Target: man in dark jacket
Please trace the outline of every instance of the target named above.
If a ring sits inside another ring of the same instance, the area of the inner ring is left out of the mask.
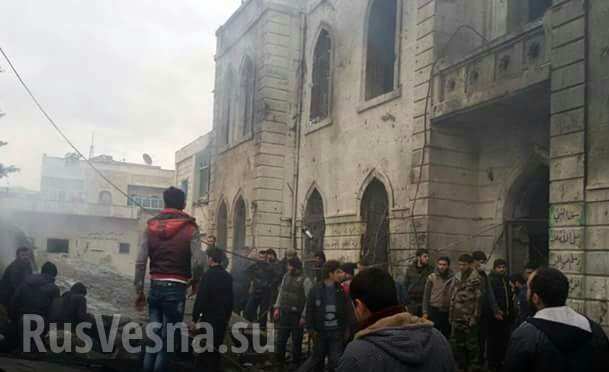
[[[55,284],[55,279],[57,275],[57,268],[53,263],[47,262],[42,267],[40,274],[34,274],[28,277],[17,289],[9,307],[12,323],[17,326],[17,330],[13,334],[17,334],[18,346],[23,347],[23,351],[30,351],[35,350],[42,351],[37,348],[38,343],[34,340],[28,340],[24,339],[24,330],[28,329],[33,330],[37,329],[35,323],[29,323],[25,316],[37,316],[41,317],[44,323],[43,335],[48,331],[48,318],[52,303],[60,294],[60,290]]]
[[[368,371],[403,372],[413,371],[422,372],[455,372],[456,368],[450,347],[445,337],[428,321],[405,312],[405,307],[398,305],[394,281],[389,274],[378,268],[372,268],[356,275],[351,284],[351,297],[355,303],[355,312],[360,326],[354,340],[347,347],[340,361],[338,372]]]
[[[516,320],[513,325],[513,329],[515,329],[521,325],[531,314],[529,305],[527,297],[527,281],[521,273],[517,273],[510,276],[510,280],[514,293],[514,298],[516,314]]]
[[[12,321],[19,321],[25,315],[39,315],[46,321],[48,318],[52,303],[54,299],[60,296],[60,291],[55,283],[55,279],[57,275],[57,267],[52,263],[48,262],[43,265],[40,274],[36,274],[30,275],[16,291],[10,306],[10,313]]]
[[[487,255],[481,251],[475,251],[471,254],[474,260],[474,267],[477,271],[480,277],[481,285],[480,307],[479,340],[480,360],[482,364],[485,364],[486,358],[486,345],[489,331],[488,326],[490,319],[494,318],[498,320],[503,320],[503,315],[497,305],[494,293],[490,288],[490,284],[488,276],[482,266],[485,265],[488,260]]]
[[[277,298],[279,287],[282,281],[284,274],[283,266],[282,262],[278,260],[277,254],[274,249],[269,249],[266,251],[268,261],[272,268],[273,272],[273,278],[271,286],[271,304],[274,304]]]
[[[502,314],[502,319],[491,318],[487,320],[488,322],[489,337],[487,339],[488,366],[491,371],[501,371],[511,333],[513,321],[515,320],[515,310],[513,292],[507,274],[507,262],[503,259],[496,259],[493,264],[493,270],[489,276],[490,289],[492,290],[498,307]]]
[[[404,284],[406,295],[407,306],[410,312],[411,313],[417,316],[422,316],[422,305],[425,286],[429,275],[433,273],[434,267],[429,264],[430,257],[428,251],[424,249],[419,249],[416,253],[416,260],[407,268]]]
[[[354,321],[353,306],[345,294],[340,284],[343,274],[338,261],[330,260],[325,263],[322,269],[323,281],[315,284],[308,294],[306,308],[305,325],[313,340],[313,349],[311,357],[299,368],[299,372],[323,370],[324,360],[328,357],[328,371],[335,371],[340,357],[343,351],[344,344],[348,337]]]
[[[185,196],[184,192],[176,188],[171,187],[164,192],[164,200],[166,208],[157,216],[148,221],[147,228],[143,237],[135,269],[135,285],[139,304],[143,302],[144,296],[143,288],[147,264],[150,260],[150,272],[151,286],[148,302],[151,323],[163,326],[155,328],[156,335],[162,342],[161,352],[147,352],[144,359],[144,372],[164,372],[168,370],[169,361],[167,328],[183,321],[187,287],[191,284],[192,274],[200,265],[201,253],[199,235],[199,230],[194,218],[183,212],[185,205]]]
[[[272,295],[272,287],[276,277],[276,272],[274,266],[268,262],[268,257],[266,249],[258,252],[258,261],[249,267],[247,271],[250,284],[249,296],[245,311],[247,320],[251,322],[258,322],[261,329],[266,329],[267,321],[271,305]]]
[[[68,291],[54,301],[50,312],[49,321],[61,325],[69,324],[75,329],[78,324],[85,322],[89,322],[93,325],[94,319],[87,311],[87,289],[85,285],[79,282],[74,284]]]
[[[276,349],[278,361],[281,365],[285,364],[286,345],[289,338],[292,337],[292,364],[299,364],[302,356],[302,348],[304,320],[303,314],[306,301],[306,294],[310,289],[312,285],[310,279],[303,275],[303,266],[300,260],[296,257],[292,257],[287,260],[288,270],[281,283],[273,314],[275,321],[278,321],[279,328],[278,332]]]
[[[0,315],[4,312],[8,313],[8,309],[12,298],[18,286],[23,284],[24,280],[32,274],[32,264],[30,260],[31,254],[31,250],[26,247],[20,247],[16,253],[16,259],[6,268],[0,281]]]
[[[233,281],[231,276],[222,266],[224,253],[220,248],[213,247],[207,249],[208,265],[209,268],[201,279],[195,304],[193,310],[193,320],[195,323],[202,322],[209,324],[213,330],[213,351],[202,354],[200,360],[200,366],[205,367],[205,370],[211,372],[222,371],[221,356],[219,349],[223,343],[224,339],[233,309]]]
[[[548,371],[557,372],[597,372],[606,371],[609,364],[609,341],[600,325],[588,319],[566,305],[566,301],[569,293],[569,282],[566,276],[556,269],[550,268],[543,268],[537,270],[530,278],[528,282],[528,297],[532,307],[536,312],[535,316],[526,320],[513,334],[507,354],[504,372],[544,372]]]

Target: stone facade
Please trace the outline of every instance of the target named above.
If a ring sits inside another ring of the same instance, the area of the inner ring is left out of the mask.
[[[236,224],[233,209],[239,199],[246,200],[246,244],[266,248],[297,248],[306,255],[323,248],[329,257],[354,261],[362,258],[401,274],[417,248],[428,248],[434,256],[446,254],[453,257],[479,248],[493,258],[507,258],[513,271],[520,271],[528,261],[552,265],[566,272],[572,281],[572,304],[609,327],[609,264],[606,259],[609,230],[609,167],[608,60],[607,31],[602,22],[609,9],[605,0],[425,0],[291,1],[251,0],[245,3],[218,32],[214,141],[210,201],[213,230],[224,229],[229,248]],[[239,133],[232,128],[248,127],[242,116],[230,115],[232,107],[248,112],[242,83],[226,84],[247,55],[256,67],[252,131]],[[395,44],[389,62],[370,53],[380,39],[382,48]],[[395,35],[385,32],[392,24],[395,15]],[[381,14],[385,24],[373,22]]]

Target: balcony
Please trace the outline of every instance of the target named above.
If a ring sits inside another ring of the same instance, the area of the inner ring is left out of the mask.
[[[433,102],[430,106],[429,116],[433,120],[440,120],[510,98],[530,89],[536,87],[549,80],[550,76],[549,54],[545,44],[551,41],[546,39],[542,19],[530,24],[523,30],[516,34],[510,34],[498,39],[451,64],[439,64],[433,77]]]
[[[51,214],[59,214],[66,215],[124,219],[135,220],[139,219],[139,208],[134,206],[125,206],[109,205],[93,204],[78,202],[68,202],[44,200],[36,197],[27,197],[29,198],[10,196],[4,196],[0,195],[0,210],[32,213]]]

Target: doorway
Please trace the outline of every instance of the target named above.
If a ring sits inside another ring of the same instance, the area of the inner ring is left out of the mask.
[[[528,263],[538,266],[547,265],[549,260],[549,222],[548,218],[549,210],[549,167],[544,164],[539,164],[521,176],[514,184],[507,198],[504,235],[506,242],[506,253],[508,260],[510,272],[515,273],[522,272]]]

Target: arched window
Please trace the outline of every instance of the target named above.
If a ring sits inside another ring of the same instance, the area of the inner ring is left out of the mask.
[[[367,27],[366,54],[366,76],[365,99],[369,100],[381,95],[391,92],[395,89],[395,80],[397,55],[396,44],[398,14],[397,13],[397,0],[373,0],[370,10]]]
[[[235,205],[233,225],[233,250],[238,252],[242,250],[245,246],[246,234],[246,207],[243,198],[240,197]]]
[[[227,221],[228,213],[226,205],[223,201],[221,205],[218,210],[216,226],[217,234],[217,246],[224,248],[228,247],[227,246],[227,242],[228,230]]]
[[[224,90],[223,97],[224,107],[222,126],[222,143],[226,145],[230,143],[234,111],[233,108],[233,100],[234,74],[232,68],[229,68],[227,72],[226,76],[224,80]]]
[[[254,116],[255,83],[255,73],[254,66],[250,59],[251,58],[245,58],[241,67],[240,80],[241,78],[240,87],[240,105],[241,111],[240,115],[241,131],[241,135],[244,136],[251,133]]]
[[[324,207],[321,195],[316,188],[314,189],[307,200],[303,221],[303,233],[304,245],[305,269],[310,276],[314,274],[311,264],[314,262],[311,259],[315,253],[324,252],[325,226]]]
[[[312,77],[311,102],[310,109],[310,118],[311,122],[317,122],[327,118],[329,115],[331,100],[330,101],[331,91],[331,66],[332,44],[329,31],[322,29],[317,40],[313,56]]]
[[[388,250],[389,246],[389,198],[384,184],[375,178],[370,182],[365,191],[361,203],[361,214],[365,227],[365,232],[362,238],[361,257],[369,264],[377,265],[387,267],[389,258]]]
[[[102,191],[99,195],[99,204],[106,205],[112,205],[112,195],[110,192],[106,191]]]

